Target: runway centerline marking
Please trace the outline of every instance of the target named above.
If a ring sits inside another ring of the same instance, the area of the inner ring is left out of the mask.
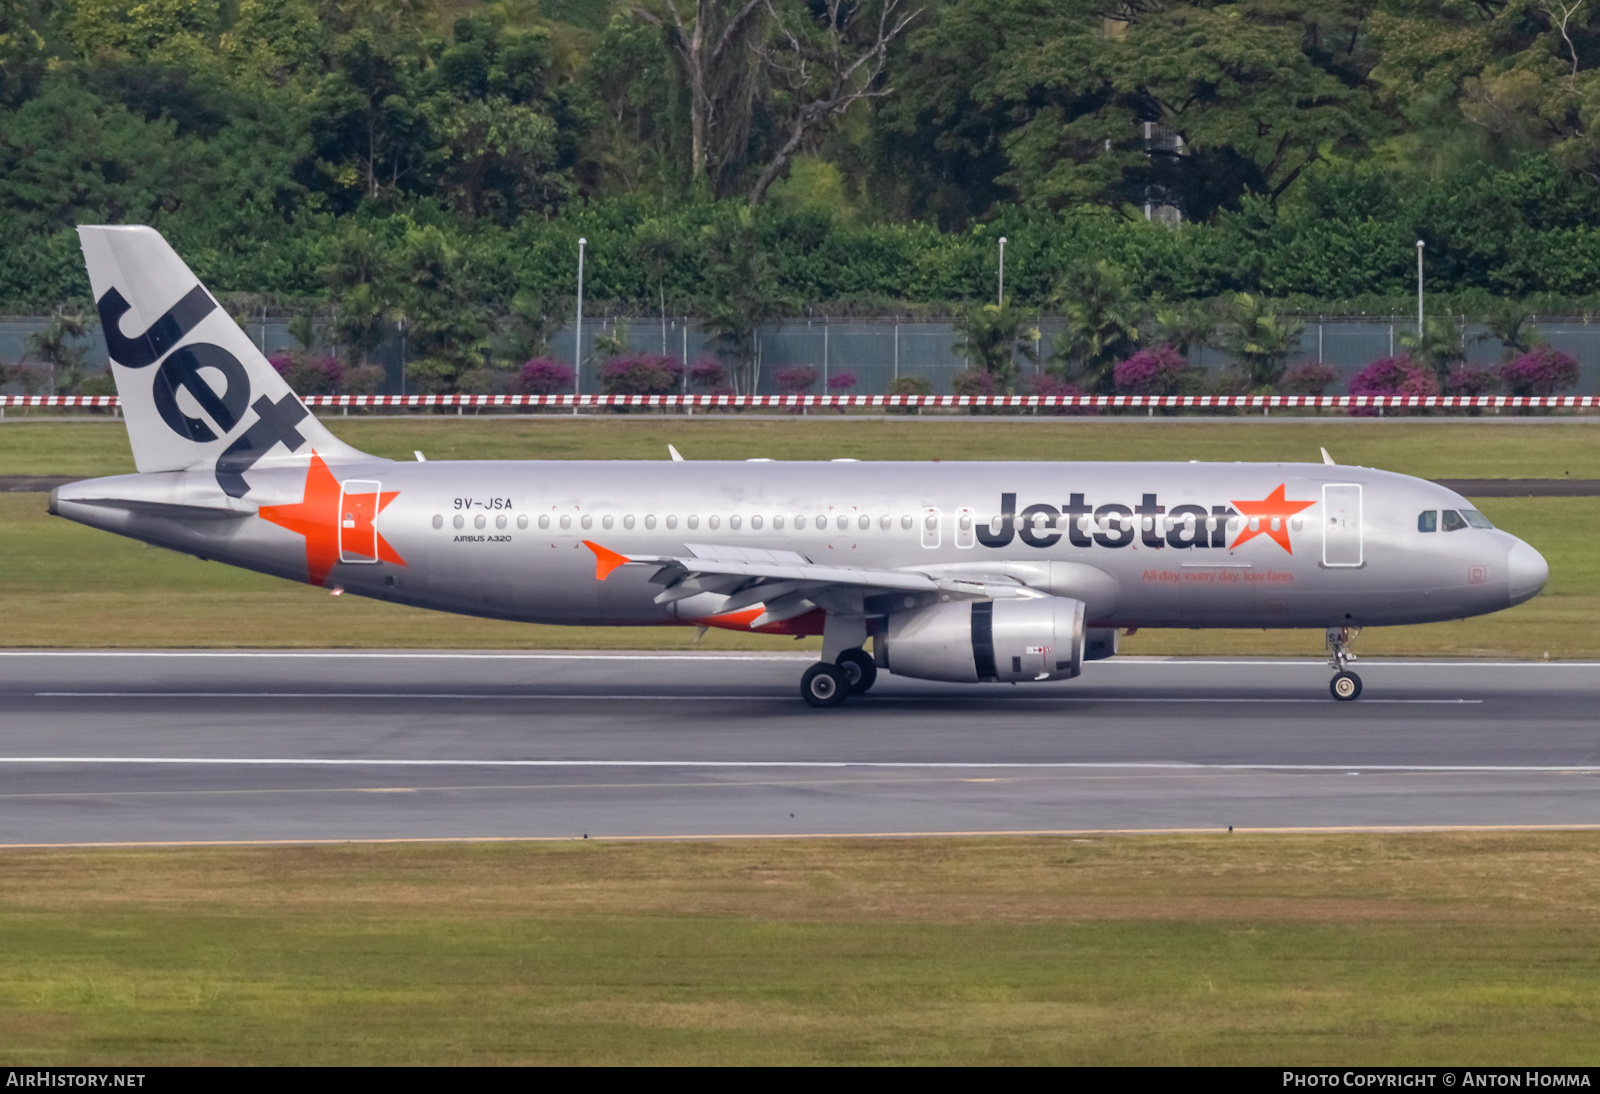
[[[1365,764],[1350,762],[1337,764],[1253,763],[1209,763],[1164,761],[980,761],[798,760],[703,760],[491,759],[346,757],[163,757],[141,756],[0,756],[0,765],[50,765],[231,766],[536,768],[763,769],[997,770],[1104,770],[1163,771],[1378,772],[1520,773],[1600,774],[1600,766],[1579,764],[1531,765]]]
[[[38,698],[268,699],[417,700],[487,700],[504,701],[533,700],[640,701],[714,701],[735,702],[762,701],[803,702],[799,696],[785,694],[747,695],[692,695],[585,693],[470,693],[370,692],[119,691],[45,691],[32,693]],[[1282,703],[1334,705],[1335,699],[1295,697],[1109,697],[1060,694],[992,697],[994,702],[1032,702],[1041,701],[1146,704],[1200,703],[1221,704],[1278,704]],[[1362,704],[1447,705],[1483,704],[1484,698],[1368,698]],[[898,701],[949,701],[949,695],[886,694],[865,700],[869,702]]]

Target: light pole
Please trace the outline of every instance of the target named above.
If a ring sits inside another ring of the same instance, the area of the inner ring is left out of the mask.
[[[573,334],[573,414],[578,413],[578,396],[582,389],[582,376],[584,376],[584,249],[590,243],[586,238],[578,237],[578,328]]]
[[[402,314],[398,318],[397,325],[400,337],[400,347],[401,397],[406,396],[406,335],[408,323],[406,316]]]
[[[1416,244],[1417,254],[1417,332],[1419,341],[1423,335],[1424,314],[1423,309],[1423,262],[1425,245],[1424,241],[1418,240]]]
[[[1003,236],[998,239],[999,251],[998,301],[998,305],[1003,307],[1004,303],[1003,287],[1004,285],[1004,249],[1007,242],[1007,238]]]

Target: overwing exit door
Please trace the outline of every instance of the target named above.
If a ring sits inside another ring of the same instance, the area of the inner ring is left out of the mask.
[[[339,507],[339,556],[342,563],[374,563],[378,561],[376,522],[380,493],[380,482],[368,480],[346,480],[342,485]]]
[[[1328,567],[1360,567],[1363,563],[1362,522],[1362,486],[1358,484],[1324,484],[1323,492],[1324,565]]]

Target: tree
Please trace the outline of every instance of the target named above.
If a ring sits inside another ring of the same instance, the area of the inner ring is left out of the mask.
[[[702,304],[702,325],[711,332],[723,350],[734,359],[734,376],[736,388],[742,379],[745,392],[753,392],[760,376],[756,332],[761,324],[791,312],[795,303],[779,289],[772,260],[755,237],[753,210],[746,206],[708,226],[703,233],[709,260],[708,281],[710,292]]]
[[[412,370],[425,390],[448,391],[461,371],[481,363],[489,346],[487,319],[465,255],[438,227],[430,226],[409,229],[401,246],[397,298],[409,322],[409,338],[420,361]]]
[[[1448,377],[1455,368],[1466,361],[1467,341],[1463,326],[1448,316],[1430,316],[1425,319],[1420,337],[1415,331],[1402,334],[1399,339],[1413,361],[1431,366],[1442,379]]]
[[[662,29],[675,58],[689,98],[691,135],[690,176],[693,183],[718,193],[719,171],[742,151],[748,136],[750,108],[759,74],[753,51],[766,33],[766,0],[659,0],[666,18],[646,9],[636,9],[637,16]]]
[[[900,0],[878,0],[874,3],[846,3],[842,0],[821,0],[821,12],[808,7],[788,7],[781,13],[772,0],[764,0],[769,16],[779,32],[774,43],[757,48],[783,88],[791,112],[788,136],[772,155],[748,193],[750,204],[759,204],[805,142],[831,120],[841,117],[859,100],[889,96],[893,88],[878,81],[888,60],[888,47],[923,10],[900,11]],[[877,15],[875,28],[870,22],[874,7]]]
[[[57,394],[71,392],[82,379],[85,351],[82,342],[87,336],[87,321],[84,316],[58,311],[42,330],[29,335],[26,340],[27,353],[48,364],[50,369],[48,386],[51,392]]]
[[[684,250],[680,235],[661,219],[653,217],[642,221],[635,228],[632,247],[635,257],[644,268],[649,279],[657,283],[659,296],[662,355],[667,353],[667,323],[665,301],[665,278]]]
[[[339,344],[344,347],[352,364],[365,365],[371,352],[381,344],[386,334],[393,289],[387,274],[389,260],[381,241],[370,231],[358,224],[347,222],[334,243],[331,261],[319,271],[322,281],[331,291],[335,314],[335,329]]]
[[[1023,318],[1007,298],[999,304],[980,304],[970,306],[958,315],[955,325],[956,339],[951,351],[965,356],[973,367],[994,375],[1002,385],[1011,381],[1017,373],[1017,355],[1031,361],[1035,356],[1031,337],[1025,336],[1022,326]]]
[[[1120,269],[1103,260],[1071,270],[1052,299],[1065,312],[1066,327],[1052,338],[1050,361],[1063,376],[1089,393],[1108,393],[1113,383],[1112,371],[1116,363],[1138,351],[1144,310],[1134,298]]]
[[[1305,325],[1299,320],[1281,317],[1272,311],[1268,300],[1240,292],[1235,295],[1230,305],[1228,322],[1223,326],[1220,346],[1243,367],[1253,388],[1274,387],[1281,377],[1289,357],[1293,354]]]

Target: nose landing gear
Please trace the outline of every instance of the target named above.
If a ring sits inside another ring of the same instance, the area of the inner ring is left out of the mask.
[[[1349,664],[1358,658],[1348,650],[1348,644],[1359,632],[1359,628],[1332,627],[1326,629],[1326,642],[1330,653],[1329,664],[1336,672],[1330,683],[1330,692],[1337,701],[1353,701],[1362,693],[1362,682],[1359,676],[1347,668]]]

